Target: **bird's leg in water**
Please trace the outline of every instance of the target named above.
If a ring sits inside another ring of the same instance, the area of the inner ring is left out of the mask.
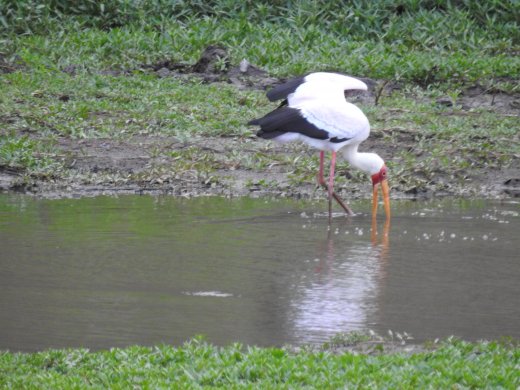
[[[334,174],[336,158],[336,152],[332,152],[331,157],[330,170],[329,174],[328,195],[329,216],[329,220],[331,218],[332,214],[332,198],[334,182]]]
[[[324,167],[324,153],[322,150],[320,153],[320,163],[318,177],[318,184],[324,188],[328,191],[329,191],[329,187],[326,182],[323,175]],[[337,202],[345,211],[348,215],[354,215],[353,211],[351,210],[349,206],[345,204],[341,198],[333,191],[332,192],[332,196]],[[330,195],[329,198],[330,200]]]

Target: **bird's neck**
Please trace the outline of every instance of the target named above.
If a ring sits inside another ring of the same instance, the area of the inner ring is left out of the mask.
[[[379,172],[384,163],[381,157],[374,153],[362,153],[358,152],[358,144],[354,145],[349,145],[345,146],[342,150],[342,154],[344,159],[348,161],[350,165],[370,175],[372,175]]]

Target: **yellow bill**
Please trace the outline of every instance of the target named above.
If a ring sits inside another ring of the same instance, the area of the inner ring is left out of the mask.
[[[385,179],[380,182],[382,193],[383,201],[386,217],[389,220],[391,216],[390,201],[390,191],[387,180]],[[372,214],[374,218],[377,213],[378,203],[379,199],[378,198],[378,186],[376,183],[373,187],[373,193]]]

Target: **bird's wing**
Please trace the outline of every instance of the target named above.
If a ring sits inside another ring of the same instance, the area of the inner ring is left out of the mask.
[[[320,129],[312,123],[305,119],[300,110],[298,109],[285,106],[281,106],[263,117],[258,119],[253,120],[248,123],[250,125],[259,125],[260,129],[257,135],[262,138],[269,139],[275,138],[281,135],[289,132],[302,134],[311,138],[324,140],[329,138],[328,132]]]
[[[257,135],[266,139],[272,139],[289,132],[301,134],[314,139],[324,140],[329,139],[333,142],[337,143],[346,141],[353,138],[365,139],[368,136],[369,128],[368,120],[359,108],[349,103],[345,102],[340,105],[330,102],[330,104],[324,104],[320,101],[315,101],[314,104],[309,104],[301,108],[297,108],[286,106],[282,106],[269,113],[261,118],[250,121],[248,124],[260,126],[260,130]]]
[[[266,95],[269,100],[272,101],[283,99],[285,100],[289,94],[293,93],[301,84],[305,82],[305,76],[301,76],[292,79],[282,84],[275,87],[268,91]]]
[[[302,108],[308,106],[318,106],[321,104],[329,104],[331,101],[333,104],[345,102],[344,92],[340,85],[328,82],[310,81],[299,86],[296,91],[288,96],[287,100],[290,107]]]
[[[317,73],[312,73],[305,76],[305,82],[311,82],[330,83],[335,84],[341,87],[343,91],[348,90],[367,90],[368,88],[366,84],[362,81],[356,78],[352,77],[348,75],[337,72],[315,72]]]
[[[356,106],[345,101],[341,102],[333,101],[322,101],[317,100],[309,102],[299,110],[303,118],[309,123],[328,134],[327,138],[331,138],[346,140],[355,138],[360,139],[365,139],[368,135],[370,129],[368,120],[362,111]]]
[[[289,80],[283,84],[279,85],[268,91],[266,95],[270,101],[274,101],[282,99],[287,99],[292,93],[294,97],[302,93],[301,91],[302,87],[306,87],[310,83],[316,85],[315,91],[322,94],[327,92],[325,91],[321,91],[321,87],[328,84],[337,86],[335,87],[341,91],[348,90],[367,90],[367,85],[360,80],[347,75],[335,72],[316,72],[294,78]]]

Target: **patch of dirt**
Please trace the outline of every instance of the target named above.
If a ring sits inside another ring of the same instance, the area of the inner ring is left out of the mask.
[[[467,113],[474,109],[483,109],[499,113],[510,116],[520,116],[520,93],[506,93],[500,90],[492,88],[485,88],[479,84],[476,84],[465,88],[455,102],[458,105],[462,108],[461,115],[471,115]],[[436,101],[439,106],[452,107],[454,103],[450,97],[446,96],[440,98]]]
[[[131,142],[117,141],[106,139],[83,140],[79,141],[64,138],[58,139],[58,147],[64,155],[68,154],[66,161],[66,166],[68,169],[75,170],[81,173],[114,172],[127,173],[138,172],[144,169],[151,159],[149,149],[150,139],[145,142],[139,138]]]
[[[498,93],[493,95],[485,94],[469,97],[461,97],[460,102],[463,110],[469,110],[478,108],[500,113],[507,116],[517,117],[520,110],[520,94],[512,95],[504,93]]]
[[[214,195],[233,196],[274,196],[304,198],[325,197],[323,190],[318,188],[313,178],[296,184],[291,175],[299,162],[287,163],[303,156],[317,155],[316,151],[301,145],[277,145],[252,137],[203,137],[184,142],[174,137],[135,136],[127,139],[98,139],[84,140],[58,139],[58,158],[66,169],[59,179],[28,176],[22,171],[0,165],[0,191],[21,191],[49,197],[75,196],[90,196],[102,194],[171,194],[185,196]],[[199,77],[207,82],[229,82],[240,89],[267,89],[285,81],[271,76],[244,59],[238,66],[231,65],[226,49],[220,46],[209,46],[195,64],[183,64],[165,60],[152,65],[144,65],[140,68],[161,77]],[[435,180],[409,185],[393,181],[393,197],[428,197],[445,195],[495,197],[520,197],[520,156],[516,156],[512,165],[503,169],[472,169],[466,173],[467,179],[463,186],[451,186],[448,172],[437,172]],[[463,109],[451,112],[441,111],[443,115],[476,115],[470,108],[485,108],[507,116],[520,116],[520,94],[508,94],[477,85],[466,88],[455,103]],[[376,150],[385,159],[391,159],[400,150],[412,150],[419,139],[418,134],[408,129],[390,128],[383,133],[375,129],[363,145],[363,150]],[[379,99],[401,88],[399,84],[363,78],[369,87],[368,93],[352,91],[347,96],[349,101],[376,104]],[[349,184],[337,189],[338,194],[348,199],[371,196],[370,184],[368,180],[363,184]],[[454,104],[448,96],[436,101],[440,107]],[[349,177],[350,171],[339,166],[337,174]],[[0,56],[0,72],[12,69],[5,65]],[[74,74],[77,67],[70,66],[62,71]],[[111,74],[131,74],[132,70],[118,72],[107,70]],[[287,156],[285,162],[280,162],[278,156]],[[421,173],[416,171],[416,176],[420,179]]]

